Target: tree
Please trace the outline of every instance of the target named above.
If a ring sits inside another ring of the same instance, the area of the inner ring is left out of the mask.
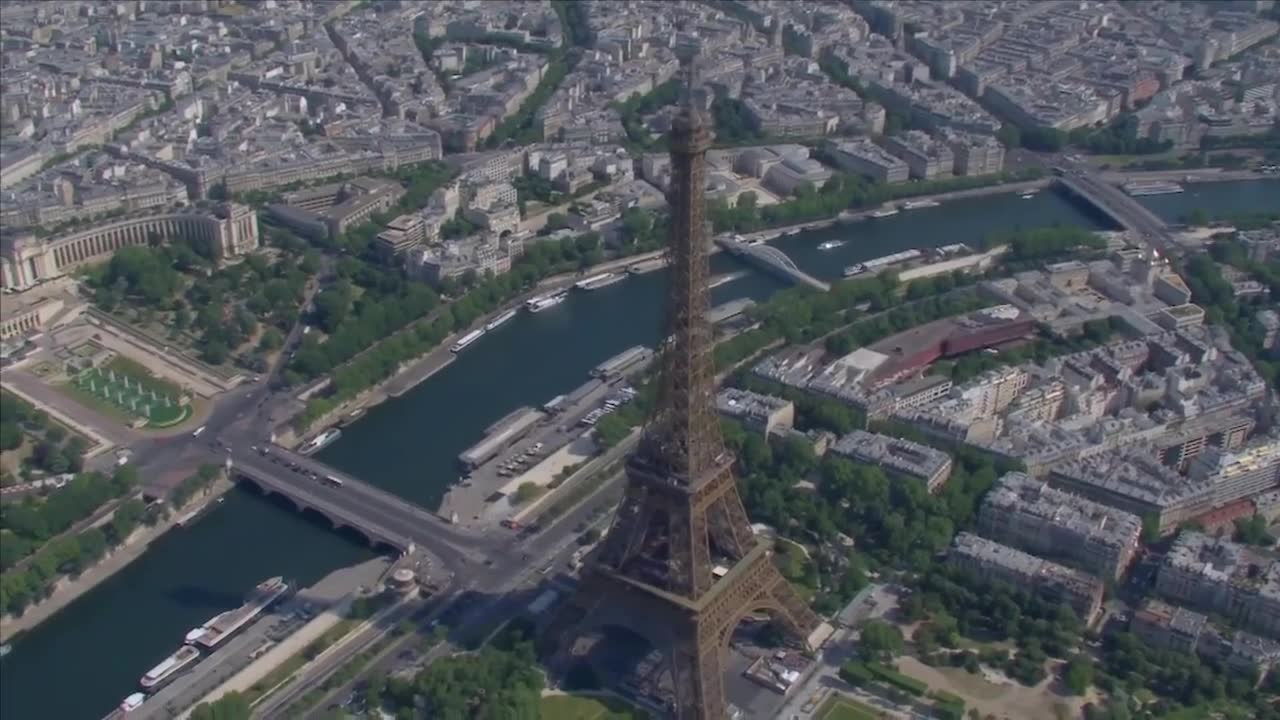
[[[1093,664],[1089,658],[1081,654],[1077,654],[1068,662],[1064,674],[1064,682],[1074,695],[1085,695],[1093,681]]]
[[[567,216],[561,213],[551,213],[546,217],[545,228],[550,231],[554,231],[571,227]]]
[[[231,691],[212,703],[205,702],[195,707],[190,716],[191,720],[248,720],[251,716],[251,708],[247,699],[236,691]]]
[[[540,694],[543,686],[542,675],[533,662],[532,647],[521,641],[511,652],[488,646],[476,653],[445,658],[433,663],[415,677],[411,684],[388,683],[386,694],[396,710],[418,708],[420,716],[431,718],[492,718],[529,719],[539,717]]]
[[[630,434],[632,428],[623,419],[618,413],[610,413],[601,418],[595,425],[595,439],[598,446],[602,449],[607,449],[612,447]]]
[[[273,327],[268,327],[259,338],[258,347],[259,351],[268,352],[280,348],[283,344],[284,337],[280,330]]]
[[[860,632],[859,645],[859,651],[868,661],[888,661],[902,653],[904,645],[903,638],[898,628],[885,622],[877,620],[870,620],[863,625]]]
[[[20,447],[23,441],[23,435],[17,423],[5,421],[0,421],[0,451],[5,451],[14,450]]]
[[[1013,148],[1020,147],[1022,143],[1021,133],[1016,126],[1006,123],[997,131],[996,136],[999,141],[1007,148]]]
[[[526,503],[538,497],[544,492],[544,488],[532,482],[525,482],[520,484],[512,497],[512,502],[517,505]]]
[[[1208,225],[1210,221],[1208,213],[1202,208],[1196,207],[1184,216],[1184,223],[1189,226],[1198,227],[1202,227]]]
[[[1262,515],[1254,515],[1250,517],[1236,520],[1234,538],[1238,542],[1261,546],[1271,546],[1276,540],[1267,532],[1267,521]]]

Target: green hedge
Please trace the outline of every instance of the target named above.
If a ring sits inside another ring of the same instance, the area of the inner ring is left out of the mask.
[[[874,677],[915,696],[922,696],[926,694],[929,688],[927,683],[905,675],[894,669],[880,663],[867,663],[866,668]]]
[[[860,687],[864,687],[874,682],[875,677],[862,662],[848,662],[841,666],[839,676],[849,684]]]
[[[948,705],[957,705],[963,708],[965,704],[965,700],[959,696],[944,690],[939,689],[931,692],[930,694],[938,703]]]

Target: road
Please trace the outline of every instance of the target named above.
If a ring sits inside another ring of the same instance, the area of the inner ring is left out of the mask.
[[[316,660],[285,688],[266,698],[254,711],[255,717],[270,718],[279,717],[284,710],[310,692],[318,688],[324,680],[382,639],[401,622],[422,609],[421,602],[406,600],[394,606],[343,640],[329,652]]]
[[[462,587],[452,588],[439,599],[418,630],[425,629],[433,619],[442,618],[451,631],[450,639],[435,646],[415,662],[414,666],[423,666],[457,651],[462,641],[518,615],[533,598],[549,587],[566,588],[559,576],[567,570],[567,561],[577,547],[577,537],[588,527],[609,521],[609,510],[620,498],[622,476],[618,475],[602,485],[580,503],[527,542],[527,553],[514,565],[497,565],[479,579],[472,578],[473,590]],[[334,688],[313,706],[307,718],[320,718],[330,706],[348,697],[371,673],[390,675],[423,640],[419,633],[411,633],[391,643],[357,676]],[[336,663],[306,674],[302,684],[312,688],[319,685],[342,665]],[[344,655],[351,659],[364,650],[356,649]],[[494,577],[499,580],[493,585],[485,579]],[[376,640],[361,643],[365,649]],[[273,710],[286,706],[273,704]],[[490,587],[488,592],[479,589]]]

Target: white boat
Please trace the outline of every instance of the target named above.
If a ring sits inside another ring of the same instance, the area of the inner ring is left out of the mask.
[[[216,615],[202,626],[187,633],[184,641],[188,644],[197,644],[207,648],[213,648],[240,629],[288,591],[289,586],[280,576],[268,579],[256,586],[244,604],[237,608]]]
[[[888,255],[869,260],[846,267],[843,274],[848,277],[870,272],[877,272],[894,265],[918,259],[925,255],[922,251],[913,248]]]
[[[532,299],[526,303],[526,308],[531,312],[537,313],[559,304],[565,300],[568,292],[562,291],[557,293]]]
[[[486,331],[484,328],[479,328],[468,333],[461,338],[450,347],[451,352],[457,353],[464,349],[484,335]]]
[[[899,213],[898,208],[886,208],[874,211],[868,215],[872,218],[883,218],[893,216]]]
[[[199,658],[199,650],[193,646],[184,644],[176,651],[146,673],[140,680],[141,687],[148,692],[154,692],[177,676],[181,671]]]
[[[1031,199],[1037,195],[1037,191],[1030,191],[1023,193],[1020,197],[1025,200],[1027,199]]]
[[[138,692],[130,695],[123,700],[119,706],[119,710],[127,713],[135,710],[142,705],[146,698],[144,693]]]
[[[933,207],[937,207],[941,205],[941,203],[935,200],[929,199],[922,200],[908,201],[902,204],[901,208],[904,210],[910,210]]]
[[[0,644],[0,658],[7,656],[12,650],[12,645],[5,643],[7,644]]]
[[[1123,185],[1123,190],[1132,197],[1137,197],[1168,194],[1175,194],[1184,192],[1184,188],[1180,185],[1173,182],[1157,181],[1149,181],[1147,182],[1130,182]]]
[[[322,449],[340,437],[342,433],[340,429],[336,428],[332,428],[327,430],[302,447],[299,452],[304,455],[309,455]]]
[[[518,311],[513,309],[503,313],[490,321],[483,327],[486,332],[491,331],[511,320],[518,314]]]
[[[829,240],[821,243],[817,246],[819,250],[827,251],[830,250],[835,249],[844,245],[846,241],[838,240]]]
[[[746,276],[748,272],[742,271],[738,271],[715,277],[711,280],[708,286],[710,288],[715,288],[719,286],[736,280]]]
[[[599,289],[618,282],[625,279],[625,275],[621,273],[605,273],[575,283],[575,288],[589,291]]]

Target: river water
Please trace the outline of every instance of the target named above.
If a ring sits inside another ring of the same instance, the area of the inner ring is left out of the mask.
[[[169,533],[134,563],[17,641],[0,668],[0,716],[8,720],[97,720],[135,688],[139,677],[177,647],[186,631],[220,611],[237,605],[244,592],[268,576],[281,575],[309,585],[331,570],[371,557],[371,551],[352,537],[340,534],[247,490],[238,489],[192,526]],[[574,292],[562,305],[535,315],[525,313],[467,348],[458,361],[404,395],[377,406],[320,454],[323,461],[433,509],[457,474],[456,456],[479,439],[485,427],[520,405],[539,405],[584,383],[591,367],[634,344],[653,344],[660,336],[663,272],[653,272],[590,293]],[[893,217],[832,226],[775,241],[803,270],[824,279],[838,278],[845,265],[913,247],[932,247],[959,242],[974,243],[991,233],[1058,223],[1099,228],[1097,220],[1056,193],[1045,191],[1025,200],[1016,195],[992,195],[903,212]],[[1210,212],[1277,209],[1276,183],[1250,182],[1199,185],[1186,194],[1143,198],[1143,202],[1169,220],[1200,206]],[[783,285],[754,271],[713,291],[713,303],[747,296],[762,301]],[[714,273],[743,269],[733,258],[713,257]],[[823,252],[816,245],[827,239],[845,240],[843,247]]]

